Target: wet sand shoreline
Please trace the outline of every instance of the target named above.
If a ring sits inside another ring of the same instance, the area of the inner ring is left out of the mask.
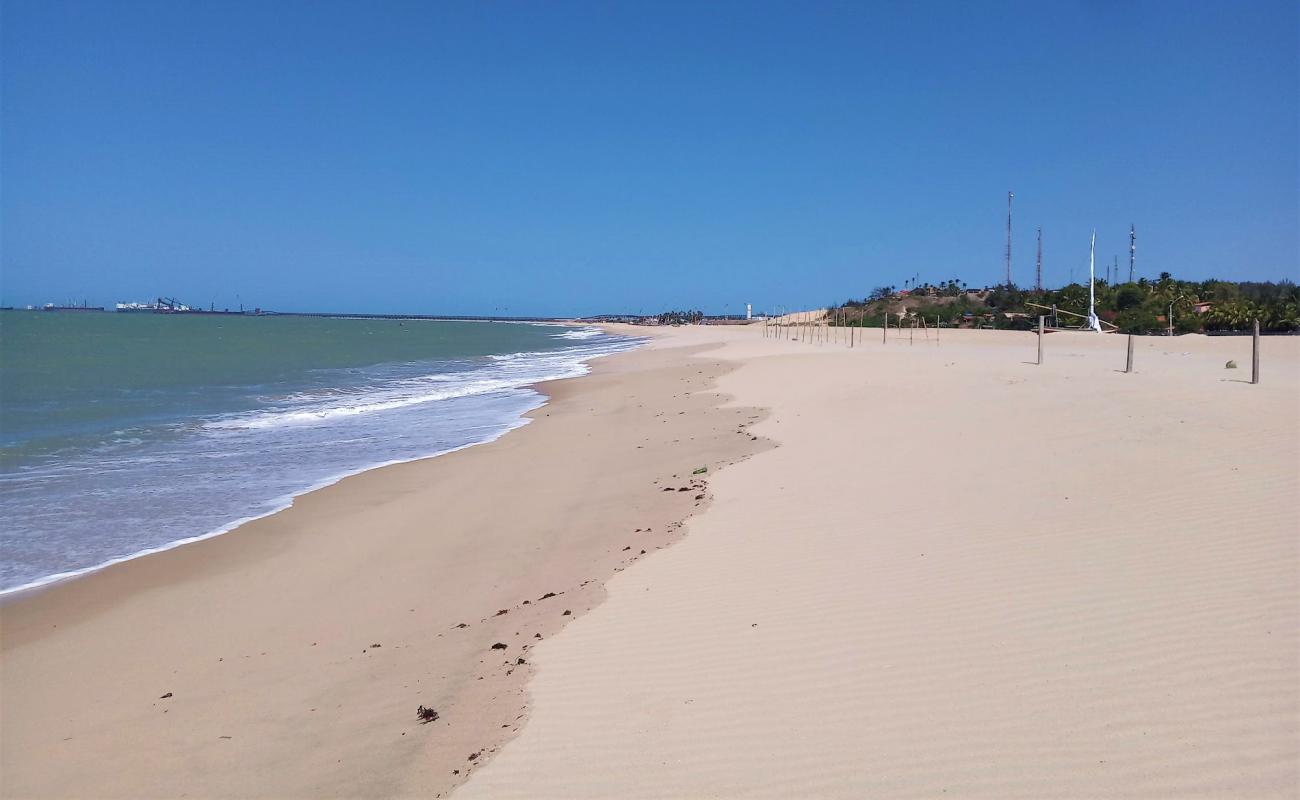
[[[718,467],[767,446],[740,431],[758,412],[717,408],[723,398],[706,390],[729,366],[672,351],[640,350],[597,360],[590,376],[539,385],[549,402],[529,415],[533,421],[495,441],[438,457],[370,470],[295,499],[292,507],[216,537],[129,561],[15,599],[0,608],[0,689],[4,703],[3,793],[7,796],[387,796],[440,794],[462,781],[517,729],[525,712],[529,648],[601,601],[603,580],[677,539],[680,520],[708,505],[707,475],[691,476],[697,466]],[[415,715],[419,704],[437,709],[439,720],[422,725]]]

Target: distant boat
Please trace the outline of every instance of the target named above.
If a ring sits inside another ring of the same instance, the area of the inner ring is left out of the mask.
[[[45,311],[64,312],[101,312],[105,311],[105,307],[90,307],[84,301],[82,305],[57,305],[52,303],[48,303],[43,306],[41,310]]]
[[[260,308],[252,312],[245,312],[242,307],[238,310],[216,310],[214,306],[207,309],[195,308],[185,304],[174,298],[167,298],[159,297],[154,302],[148,303],[133,302],[116,304],[115,310],[119,313],[189,314],[206,315],[230,315],[261,314]]]
[[[156,303],[142,303],[136,302],[124,303],[118,302],[115,307],[115,311],[119,313],[156,313],[161,310]]]

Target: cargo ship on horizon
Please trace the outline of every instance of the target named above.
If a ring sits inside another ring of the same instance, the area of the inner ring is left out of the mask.
[[[84,300],[82,305],[77,305],[70,303],[66,305],[62,305],[51,303],[47,303],[41,307],[41,311],[54,312],[102,312],[106,309],[101,306],[92,307]]]
[[[218,311],[213,303],[209,309],[196,308],[185,304],[174,298],[167,298],[159,297],[154,302],[148,303],[131,302],[127,303],[118,302],[114,308],[117,313],[189,314],[204,315],[262,315],[262,311],[259,307],[251,311],[245,311],[241,305],[238,310],[224,309]]]

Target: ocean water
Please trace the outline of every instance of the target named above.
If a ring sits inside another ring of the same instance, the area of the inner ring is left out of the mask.
[[[293,496],[375,466],[436,455],[491,440],[526,422],[521,415],[545,402],[530,383],[585,374],[592,359],[636,346],[639,340],[608,335],[595,328],[520,323],[438,321],[0,312],[0,593],[32,587],[144,553],[217,534],[287,506]]]

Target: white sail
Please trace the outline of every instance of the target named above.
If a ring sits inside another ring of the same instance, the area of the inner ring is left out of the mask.
[[[1087,321],[1087,328],[1098,332],[1102,331],[1099,319],[1095,312],[1095,290],[1094,286],[1095,274],[1095,228],[1092,233],[1090,249],[1089,296],[1089,307]]]

